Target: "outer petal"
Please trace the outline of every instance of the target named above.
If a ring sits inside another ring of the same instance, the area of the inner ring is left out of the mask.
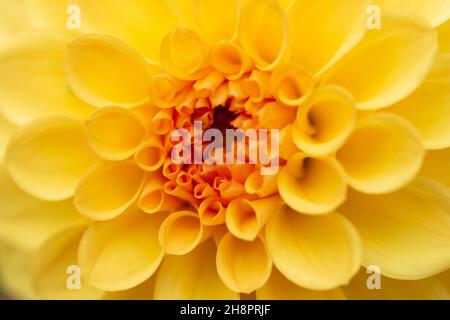
[[[230,0],[226,1],[218,0],[194,0],[194,11],[200,26],[203,33],[209,40],[213,41],[226,40],[224,41],[232,40],[236,35],[238,27],[240,10],[239,4],[239,0]]]
[[[0,114],[0,161],[2,161],[6,150],[7,145],[10,139],[10,138],[16,129],[16,127],[7,120],[4,118],[2,114]]]
[[[111,35],[120,39],[130,44],[142,53],[153,60],[157,61],[159,57],[159,45],[166,34],[177,25],[176,18],[167,1],[150,1],[130,0],[124,5],[121,1],[113,0],[98,0],[94,1],[86,0],[77,0],[77,3],[80,7],[82,14],[82,28],[95,32]],[[51,16],[54,12],[48,11],[47,16]],[[43,0],[46,1],[58,1],[56,0]]]
[[[313,74],[320,75],[328,69],[357,44],[365,34],[367,28],[366,23],[367,16],[366,9],[371,2],[367,0],[342,0],[338,1],[328,0],[317,0],[313,1],[305,0],[296,0],[289,10],[289,20],[291,33],[293,53],[297,62],[309,70]],[[329,34],[333,34],[332,38]]]
[[[218,274],[225,284],[235,292],[250,293],[264,285],[270,276],[272,268],[272,260],[266,249],[265,245],[259,237],[251,242],[244,241],[234,237],[230,232],[222,238],[218,247],[216,261]]]
[[[404,98],[413,92],[422,82],[428,73],[434,61],[438,46],[437,32],[430,27],[426,22],[417,17],[404,14],[387,14],[382,17],[382,28],[378,30],[370,30],[359,44],[337,64],[328,81],[346,88],[353,94],[360,109],[375,109],[388,106]]]
[[[443,24],[438,28],[439,36],[439,40],[440,44],[439,49],[441,53],[445,53],[450,54],[450,20],[447,21],[447,22]]]
[[[356,227],[362,236],[364,247],[364,253],[363,266],[378,265],[381,269],[382,274],[394,278],[408,280],[422,279],[446,270],[450,265],[450,189],[441,184],[422,178],[400,191],[382,196],[373,196],[352,192],[347,202],[340,210]]]
[[[212,240],[208,240],[199,246],[189,254],[181,256],[167,256],[163,262],[158,272],[155,287],[155,299],[161,300],[200,299],[239,299],[239,295],[227,287],[225,285],[219,277],[216,270],[215,256],[216,252],[215,244]]]
[[[324,216],[312,217],[299,214],[283,205],[269,222],[266,228],[266,238],[268,249],[278,270],[291,281],[300,286],[314,290],[329,290],[347,284],[360,267],[362,252],[361,241],[355,228],[341,215],[334,213]]]
[[[138,210],[131,210],[120,217],[106,222],[96,222],[90,226],[81,241],[78,254],[79,263],[83,276],[91,286],[108,291],[117,291],[124,290],[134,287],[148,279],[158,267],[164,255],[163,249],[160,245],[158,239],[158,230],[164,218],[163,214],[148,215]]]
[[[81,276],[80,274],[76,274],[77,270],[70,269],[71,265],[77,267],[77,251],[80,240],[86,227],[82,226],[64,230],[51,238],[42,246],[36,254],[33,265],[33,281],[35,289],[38,295],[45,299],[61,299],[66,300],[83,299],[98,299],[103,296],[103,292],[94,288],[90,287],[82,280],[80,284],[80,289],[69,289],[70,276]]]
[[[116,217],[124,212],[131,204],[135,202],[145,183],[145,174],[132,159],[121,162],[108,162],[100,163],[90,168],[83,176],[78,185],[74,195],[74,204],[80,213],[94,220],[108,220]]]
[[[450,170],[448,170],[448,166],[450,162],[450,148],[446,148],[448,149],[432,151],[427,152],[424,163],[420,175],[443,183],[450,187]]]
[[[289,30],[287,17],[277,1],[273,0],[252,0],[242,9],[240,29],[240,40],[243,47],[259,68],[266,70],[272,69],[283,60],[285,54],[288,48]],[[264,33],[264,37],[260,36]]]
[[[273,268],[271,275],[267,283],[262,287],[256,291],[257,299],[262,300],[345,300],[345,293],[339,288],[327,291],[318,291],[306,289],[298,286],[288,280],[275,268]]]
[[[415,14],[420,15],[427,19],[430,24],[434,27],[436,27],[441,24],[450,19],[450,0],[429,0],[425,1],[419,0],[375,0],[375,4],[380,5],[382,10],[401,10],[408,11]]]
[[[71,119],[59,117],[41,119],[22,127],[12,138],[6,151],[5,158],[6,167],[12,178],[21,188],[32,195],[45,200],[56,201],[66,199],[73,195],[80,177],[85,170],[95,162],[95,157],[84,141],[82,123]]]
[[[69,44],[64,60],[64,68],[67,80],[71,88],[80,98],[88,103],[98,107],[112,106],[129,107],[136,106],[148,101],[151,81],[151,67],[139,53],[125,43],[112,37],[101,35],[89,34],[80,37]]]
[[[417,130],[411,124],[400,117],[390,114],[377,113],[361,118],[357,124],[356,128],[336,155],[336,159],[343,165],[349,184],[354,188],[366,193],[382,193],[394,191],[408,184],[416,175],[420,169],[425,153]]]
[[[133,288],[127,290],[112,292],[106,292],[102,298],[102,299],[107,300],[153,300],[154,294],[155,276],[152,277],[139,285]]]
[[[429,149],[440,149],[450,147],[450,54],[439,55],[431,72],[423,84],[411,95],[386,110],[386,111],[395,113],[408,119],[420,132],[425,145]]]
[[[0,54],[0,107],[7,119],[14,123],[22,124],[44,116],[64,115],[79,118],[85,118],[94,109],[80,101],[67,87],[61,66],[64,50],[69,38],[64,34],[46,30],[38,30],[25,33],[18,37],[4,50]]]
[[[0,239],[5,242],[10,243],[19,248],[23,248],[29,250],[33,250],[40,246],[47,238],[60,231],[70,227],[82,225],[86,223],[86,219],[80,216],[73,206],[70,201],[56,202],[45,202],[31,196],[20,189],[10,178],[2,166],[0,166],[0,202],[2,206],[0,213]]]
[[[10,0],[8,1],[2,1],[0,5],[0,36],[1,46],[8,45],[11,40],[17,35],[25,30],[30,27],[31,24],[30,13],[27,9],[26,2],[28,0]]]
[[[368,279],[373,273],[366,273],[366,269],[362,269],[352,280],[350,284],[344,288],[344,291],[347,295],[349,299],[356,300],[446,300],[450,299],[450,296],[445,287],[437,278],[433,277],[421,280],[411,281],[397,280],[385,277],[381,277],[380,283],[381,289],[375,289],[369,290],[367,285]]]

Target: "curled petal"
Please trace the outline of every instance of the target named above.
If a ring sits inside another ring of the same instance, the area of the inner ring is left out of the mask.
[[[404,186],[414,178],[420,169],[425,155],[419,134],[413,126],[405,120],[395,115],[379,113],[362,118],[358,123],[356,128],[344,145],[337,153],[336,158],[343,166],[349,183],[352,187],[366,193],[384,193],[393,191]]]
[[[212,95],[224,81],[225,79],[223,75],[218,71],[213,71],[203,78],[196,81],[193,87],[195,89],[197,97],[200,98],[206,98]]]
[[[159,240],[166,253],[176,255],[184,255],[190,252],[197,247],[197,246],[201,241],[204,235],[204,228],[201,222],[198,214],[190,211],[178,211],[180,212],[171,213],[164,221],[159,231]]]
[[[325,214],[335,209],[345,201],[347,189],[344,173],[339,163],[332,158],[328,157],[319,157],[311,156],[301,153],[295,153],[289,160],[286,166],[280,172],[278,176],[278,184],[279,192],[284,201],[293,209],[299,212],[312,215]]]
[[[266,70],[271,70],[283,60],[288,48],[288,21],[283,9],[279,5],[278,1],[272,0],[253,0],[243,7],[241,15],[241,21],[239,33],[241,43],[245,51],[253,60],[259,69]]]
[[[295,124],[293,125],[289,125],[280,130],[280,139],[279,154],[282,159],[287,160],[296,153],[300,151],[297,147],[293,141],[292,134],[293,128]]]
[[[155,135],[149,135],[145,140],[139,147],[134,156],[136,162],[143,170],[147,171],[152,172],[156,171],[163,166],[164,162],[166,159],[166,151],[163,145],[160,137]]]
[[[266,129],[280,129],[290,124],[294,121],[295,117],[295,110],[291,108],[285,106],[276,102],[267,102],[263,107],[258,110],[257,114],[258,118],[258,122],[261,128]]]
[[[328,86],[317,91],[312,99],[305,105],[298,109],[296,121],[292,128],[292,137],[294,142],[298,148],[310,154],[321,155],[329,154],[337,150],[345,141],[353,130],[356,122],[356,108],[352,97],[346,91],[336,87]]]
[[[296,285],[287,279],[275,268],[273,268],[270,278],[265,285],[256,291],[257,300],[345,300],[345,294],[340,288],[326,291],[316,291],[303,288]]]
[[[0,109],[6,118],[13,123],[22,125],[36,119],[49,116],[65,116],[80,119],[87,117],[94,108],[82,102],[68,89],[61,66],[66,45],[70,38],[66,34],[45,30],[29,31],[19,36],[0,53],[0,100],[2,101]]]
[[[446,270],[450,267],[450,189],[442,184],[421,177],[402,190],[384,195],[368,195],[355,192],[350,193],[348,201],[340,210],[357,228],[363,240],[364,248],[363,266],[375,265],[379,266],[383,275],[398,279],[409,280],[422,279]]]
[[[148,101],[150,96],[149,92],[152,72],[150,66],[140,54],[126,44],[112,37],[102,35],[88,34],[80,37],[69,44],[64,60],[64,68],[67,80],[72,90],[84,101],[96,107],[103,107],[113,105],[123,107],[133,107]]]
[[[45,299],[72,300],[81,299],[85,300],[94,299],[99,299],[104,295],[102,291],[89,286],[82,280],[79,281],[80,288],[75,290],[69,288],[70,281],[79,275],[79,269],[71,269],[70,266],[77,266],[77,250],[82,236],[86,229],[86,226],[67,229],[55,235],[46,241],[39,249],[35,256],[32,271],[32,279],[35,289],[39,296]]]
[[[221,41],[216,44],[212,47],[211,56],[211,62],[212,66],[218,70],[223,73],[228,80],[236,80],[242,77],[246,72],[250,71],[252,64],[251,60],[241,47],[236,44],[229,42]]]
[[[162,109],[154,116],[152,120],[154,132],[158,135],[164,135],[168,133],[174,127],[173,116],[173,110],[171,109]]]
[[[191,300],[206,299],[226,299],[239,299],[239,295],[227,287],[218,276],[216,268],[216,246],[212,240],[208,240],[201,244],[191,252],[185,255],[179,256],[167,256],[162,263],[156,278],[155,291],[155,299],[160,300],[174,300],[187,299]]]
[[[249,194],[255,194],[262,198],[275,194],[278,190],[278,185],[277,183],[278,179],[277,175],[262,175],[260,171],[254,171],[249,175],[245,181],[245,191]]]
[[[271,76],[271,87],[277,100],[288,106],[297,107],[306,101],[310,96],[313,90],[314,82],[311,75],[297,64],[289,64],[276,68]]]
[[[213,42],[221,40],[232,40],[236,37],[238,26],[240,9],[239,4],[239,0],[231,0],[227,1],[217,0],[194,0],[194,10],[201,29],[204,35]]]
[[[366,25],[367,15],[366,10],[370,3],[368,0],[342,0],[338,1],[322,0],[311,1],[307,0],[296,0],[288,11],[292,42],[292,50],[294,54],[296,62],[305,67],[310,73],[320,76],[332,66],[358,43],[365,33],[367,28]],[[332,38],[329,34],[333,34]]]
[[[254,241],[257,237],[264,226],[269,219],[277,205],[279,205],[281,201],[278,195],[270,197],[251,201],[246,199],[238,199],[234,200],[228,205],[226,213],[226,221],[229,231],[237,238],[247,241]]]
[[[203,200],[199,207],[198,214],[201,220],[204,225],[212,226],[219,225],[225,223],[226,209],[223,204],[220,198],[211,197]]]
[[[56,201],[67,199],[73,196],[76,186],[82,174],[95,162],[96,158],[85,142],[82,124],[75,120],[59,117],[54,117],[37,120],[21,128],[11,139],[5,154],[5,162],[7,170],[17,185],[30,194],[43,200]]]
[[[161,61],[166,70],[180,79],[187,80],[195,80],[200,78],[205,75],[205,67],[207,66],[208,58],[208,49],[207,45],[193,30],[181,28],[180,27],[166,36],[161,45]]]
[[[102,158],[106,160],[114,161],[127,159],[134,154],[146,135],[146,130],[139,117],[132,112],[126,109],[115,107],[105,107],[94,113],[85,124],[85,132],[89,146]]]
[[[424,144],[427,149],[441,149],[450,147],[450,54],[445,55],[439,55],[431,72],[428,76],[423,84],[411,95],[391,107],[385,110],[397,114],[407,119],[420,131]]]
[[[245,95],[249,97],[251,101],[258,103],[263,101],[264,99],[269,98],[270,94],[270,76],[267,72],[263,72],[259,70],[254,70],[249,77],[245,79],[240,79],[242,80],[241,85],[241,89]]]
[[[342,216],[336,213],[313,217],[299,214],[283,205],[274,215],[266,227],[266,240],[268,249],[273,258],[274,264],[281,273],[294,283],[305,288],[315,290],[330,290],[342,285],[347,284],[360,268],[362,256],[362,248],[361,241],[355,228]]]
[[[74,205],[80,213],[94,220],[108,220],[116,217],[123,213],[133,202],[135,202],[145,183],[145,172],[138,167],[135,162],[131,160],[120,162],[106,162],[97,164],[87,171],[81,179],[75,192],[74,199]]]
[[[369,30],[363,40],[353,50],[337,63],[328,81],[346,88],[353,94],[360,109],[376,109],[388,106],[408,96],[422,83],[432,67],[438,48],[438,41],[437,32],[430,27],[427,23],[418,17],[405,14],[395,14],[391,13],[382,16],[382,28],[378,30]]]
[[[152,214],[160,212],[166,212],[174,210],[180,207],[182,203],[178,198],[171,196],[164,191],[164,184],[167,180],[162,177],[160,173],[155,173],[149,175],[147,184],[145,186],[139,198],[138,203],[138,207],[143,211],[148,214]]]
[[[244,241],[234,237],[229,233],[223,237],[218,246],[216,259],[217,271],[220,277],[227,286],[235,292],[250,293],[264,285],[270,276],[272,268],[272,260],[266,249],[264,244],[261,239],[257,238],[250,242]]]
[[[185,97],[185,89],[190,83],[190,82],[177,79],[171,75],[165,73],[161,73],[153,76],[152,78],[150,91],[153,102],[160,108],[170,108],[177,104],[182,102]]]
[[[107,291],[116,291],[130,289],[140,284],[149,278],[155,272],[164,256],[164,252],[158,241],[158,230],[164,218],[164,214],[147,215],[138,210],[132,210],[115,219],[104,222],[96,222],[91,225],[83,236],[79,246],[78,259],[82,275],[89,285]]]

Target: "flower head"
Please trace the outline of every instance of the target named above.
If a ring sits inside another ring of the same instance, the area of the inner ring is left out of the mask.
[[[450,182],[445,165],[450,145],[450,56],[447,50],[450,1],[376,2],[381,8],[381,28],[368,28],[369,0],[316,1],[234,0],[154,1],[73,1],[83,13],[83,30],[79,34],[61,32],[61,21],[45,20],[48,10],[60,10],[58,1],[42,0],[33,5],[31,26],[6,45],[0,54],[0,103],[6,120],[5,133],[17,126],[4,153],[4,194],[11,197],[11,213],[0,217],[0,237],[35,255],[32,271],[35,292],[46,298],[77,298],[238,299],[241,294],[254,294],[261,299],[338,299],[370,296],[360,267],[378,266],[386,280],[386,293],[380,297],[406,297],[420,287],[428,298],[448,298],[448,292],[434,276],[448,270],[450,263]],[[72,292],[66,288],[66,267],[78,265],[83,279],[82,290]],[[234,132],[245,134],[235,140]],[[0,201],[8,207],[6,197]]]

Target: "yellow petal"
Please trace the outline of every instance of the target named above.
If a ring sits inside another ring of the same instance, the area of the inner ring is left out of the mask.
[[[78,256],[82,274],[89,285],[107,291],[118,291],[133,288],[148,279],[158,267],[164,255],[163,249],[160,245],[158,239],[158,230],[164,218],[163,214],[148,215],[138,210],[134,209],[115,219],[105,222],[96,222],[91,225],[81,240]]]
[[[43,30],[34,30],[17,37],[8,47],[0,53],[0,93],[1,109],[7,119],[16,124],[23,124],[35,119],[47,116],[62,115],[83,119],[87,117],[93,108],[80,101],[75,95],[68,90],[61,65],[65,48],[69,38],[64,34],[53,31]]]
[[[262,175],[260,171],[254,171],[249,175],[245,181],[245,186],[244,184],[245,191],[249,194],[255,194],[262,198],[272,195],[278,192],[278,187],[277,182],[278,178],[277,175]]]
[[[288,12],[292,42],[293,51],[296,61],[312,73],[316,75],[320,75],[334,64],[358,43],[364,35],[366,31],[366,21],[367,17],[366,10],[370,3],[368,0],[342,0],[338,1],[328,0],[318,0],[314,1],[304,0],[296,0],[290,8]],[[333,34],[332,38],[329,34]]]
[[[15,36],[19,34],[31,26],[31,17],[30,13],[27,9],[25,0],[17,0],[15,1],[3,1],[0,5],[0,36],[1,46],[9,44],[9,41],[13,40]]]
[[[425,1],[419,0],[375,0],[375,4],[380,6],[382,10],[401,10],[419,15],[427,19],[428,22],[435,28],[449,19],[450,19],[450,0],[429,0]]]
[[[228,80],[236,80],[242,77],[246,72],[250,71],[252,64],[251,60],[248,56],[240,46],[231,42],[220,41],[212,47],[211,54],[211,62],[212,66],[224,74]]]
[[[191,211],[178,211],[180,212],[171,213],[164,221],[159,231],[159,240],[166,253],[176,255],[184,255],[192,251],[201,241],[204,234],[204,229],[199,217],[198,214]]]
[[[194,0],[194,4],[193,7],[199,24],[203,34],[206,38],[213,42],[224,40],[233,40],[236,36],[239,20],[239,0],[231,0],[227,1],[217,0]]]
[[[342,285],[347,284],[360,267],[362,255],[361,241],[355,228],[342,216],[336,213],[323,216],[312,217],[299,214],[283,205],[274,215],[266,227],[266,240],[269,251],[278,270],[291,281],[300,286],[314,290],[330,290]]]
[[[343,165],[349,183],[353,188],[366,193],[384,193],[396,190],[404,186],[414,178],[420,169],[423,161],[424,151],[419,134],[413,126],[405,120],[395,115],[380,113],[361,118],[356,128],[344,145],[337,153],[336,158]]]
[[[89,34],[80,37],[69,44],[66,53],[63,64],[67,80],[72,90],[84,101],[96,107],[114,106],[127,107],[134,107],[149,100],[152,68],[139,53],[126,44],[110,36]]]
[[[287,125],[291,124],[295,118],[295,110],[278,103],[278,102],[273,101],[266,103],[257,113],[258,121],[260,129],[279,129],[283,128]]]
[[[106,292],[101,299],[108,300],[153,300],[154,294],[155,276],[152,277],[139,285],[133,288],[127,290],[112,292]]]
[[[258,67],[264,70],[271,70],[282,61],[287,50],[288,46],[288,24],[287,17],[277,1],[273,0],[253,0],[243,7],[241,14],[241,20],[239,34],[240,40],[243,47],[246,52],[255,62]]]
[[[427,152],[425,159],[424,164],[421,171],[419,175],[427,177],[445,184],[450,187],[450,171],[447,169],[450,162],[450,148],[445,149]]]
[[[16,128],[14,125],[4,118],[4,117],[0,112],[0,161],[2,161],[6,150],[7,145]]]
[[[340,210],[356,227],[362,236],[364,247],[364,253],[363,266],[376,265],[380,267],[382,274],[394,278],[406,280],[422,279],[446,270],[450,267],[450,205],[450,189],[442,184],[421,178],[400,191],[380,196],[367,195],[354,192],[350,193],[348,201]]]
[[[200,205],[198,210],[198,214],[203,224],[209,226],[221,225],[221,224],[225,223],[226,209],[221,199],[216,197],[209,197],[202,201]]]
[[[155,289],[155,299],[160,300],[175,300],[186,299],[190,300],[217,299],[225,300],[232,299],[239,299],[239,295],[227,287],[218,276],[216,269],[216,249],[213,240],[207,240],[193,251],[186,255],[180,256],[167,256],[164,260],[159,269],[156,280]]]
[[[292,129],[292,139],[298,148],[308,153],[318,155],[324,155],[332,153],[338,149],[345,141],[353,130],[356,122],[356,108],[353,99],[350,94],[338,87],[328,86],[316,91],[314,97],[305,105],[298,109],[296,122]]]
[[[371,283],[369,277],[373,276],[373,272],[369,272],[365,269],[362,269],[352,280],[348,286],[344,288],[344,291],[350,300],[446,300],[450,299],[450,296],[442,283],[434,277],[421,280],[411,281],[397,280],[381,276],[380,282],[381,288],[379,289],[368,289],[368,283]]]
[[[131,160],[120,162],[107,162],[99,163],[91,168],[84,174],[77,187],[74,197],[74,205],[80,213],[94,220],[108,220],[116,217],[123,213],[137,198],[145,183],[145,173]]]
[[[146,135],[146,129],[144,125],[136,115],[130,111],[122,108],[114,107],[106,107],[99,110],[92,115],[86,123],[85,130],[88,144],[100,157],[106,160],[114,161],[127,159],[134,154]]]
[[[143,142],[139,147],[135,154],[134,158],[136,162],[143,170],[147,171],[152,172],[156,171],[163,166],[164,162],[166,159],[166,151],[162,144],[160,136],[149,135]]]
[[[244,241],[234,237],[230,232],[222,238],[217,250],[217,256],[216,260],[217,266],[217,271],[220,277],[227,286],[235,292],[250,293],[264,285],[270,276],[272,268],[272,260],[266,249],[264,244],[261,239],[257,238],[250,242]]]
[[[77,256],[78,246],[82,236],[87,227],[76,227],[62,231],[46,241],[39,249],[34,259],[32,274],[34,286],[37,294],[44,299],[73,300],[83,299],[84,300],[98,299],[102,297],[103,292],[94,288],[90,287],[83,281],[75,279],[81,276],[79,267],[77,264]],[[79,288],[70,287],[79,285]]]
[[[33,251],[53,235],[67,228],[86,224],[87,220],[82,217],[75,209],[70,201],[56,202],[45,202],[33,197],[19,189],[6,173],[4,168],[0,168],[0,203],[2,203],[2,209],[0,213],[0,238],[3,243],[9,243],[18,250],[24,249]]]
[[[450,20],[447,21],[447,22],[443,24],[438,28],[439,36],[439,50],[441,53],[445,53],[450,54]]]
[[[196,80],[205,75],[205,68],[208,62],[208,46],[195,31],[188,29],[178,28],[165,37],[161,45],[161,63],[168,72],[180,79],[187,80]]]
[[[59,117],[52,117],[35,121],[21,128],[11,139],[5,154],[5,165],[15,183],[27,192],[41,199],[52,201],[63,200],[69,198],[74,194],[75,188],[83,172],[93,164],[96,158],[85,143],[82,124],[75,120]]]
[[[159,46],[164,36],[177,26],[177,20],[167,1],[145,1],[133,0],[127,1],[126,5],[119,1],[113,0],[98,0],[94,1],[86,0],[77,0],[76,4],[80,6],[82,17],[82,28],[98,33],[111,35],[133,46],[143,54],[155,61],[159,60]],[[49,11],[48,16],[54,15],[56,13]]]
[[[431,72],[428,76],[423,84],[411,95],[386,110],[386,111],[395,113],[407,119],[420,131],[424,144],[427,149],[440,149],[450,147],[450,54],[445,55],[439,55]]]
[[[247,241],[254,241],[258,236],[260,232],[272,214],[274,209],[280,204],[280,199],[278,195],[270,197],[251,201],[243,198],[234,200],[228,205],[226,212],[226,223],[229,231],[237,238]]]
[[[273,268],[270,278],[265,285],[256,291],[257,300],[345,300],[345,294],[340,288],[327,291],[316,291],[303,288],[296,285],[287,279],[275,268]]]
[[[30,251],[30,250],[21,248],[8,243],[0,243],[0,280],[2,293],[10,298],[19,299],[39,299],[33,289],[31,278],[31,266],[34,250]]]
[[[390,14],[382,15],[382,28],[378,30],[369,30],[363,40],[337,64],[328,81],[348,89],[355,97],[359,109],[375,109],[388,106],[404,98],[413,92],[423,81],[432,67],[438,47],[437,32],[430,27],[426,22],[417,17],[404,14]]]
[[[320,214],[324,214],[332,211],[345,201],[347,189],[343,171],[339,164],[332,157],[319,157],[311,156],[301,153],[295,153],[289,160],[286,166],[280,172],[278,176],[278,184],[279,192],[284,201],[292,208],[298,212],[315,215]]]
[[[178,208],[182,205],[182,201],[175,197],[168,195],[164,190],[164,184],[167,180],[158,172],[149,175],[148,181],[143,190],[139,198],[138,203],[139,208],[146,213],[151,214],[161,212],[166,212],[174,210]]]
[[[310,74],[297,64],[287,64],[279,67],[275,69],[271,76],[271,87],[275,97],[277,100],[286,105],[294,107],[298,107],[309,98],[313,90],[314,82]]]

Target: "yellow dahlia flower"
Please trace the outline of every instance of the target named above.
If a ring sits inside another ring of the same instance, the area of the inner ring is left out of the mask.
[[[387,299],[449,299],[450,253],[450,0],[279,0],[129,0],[0,0],[0,209],[0,284],[10,297],[62,299]],[[197,120],[204,129],[278,129],[280,144],[276,159],[281,167],[276,175],[261,174],[262,163],[230,164],[207,163],[179,164],[173,160],[173,132],[181,128],[191,132]],[[370,290],[366,280],[374,266],[381,272],[381,290]],[[82,280],[78,289],[67,284],[78,267]],[[368,24],[376,8],[381,14],[378,27]]]

